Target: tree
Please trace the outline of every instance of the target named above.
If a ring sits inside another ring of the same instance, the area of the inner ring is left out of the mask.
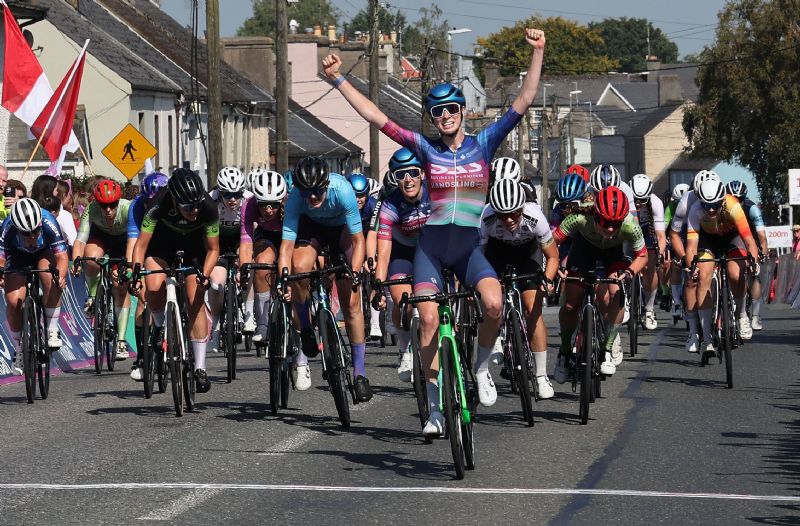
[[[420,58],[420,67],[427,79],[440,80],[444,78],[445,65],[448,58],[447,32],[450,28],[448,21],[442,18],[443,11],[433,3],[429,8],[419,8],[420,17],[416,23],[410,24],[403,33],[402,42],[402,52],[407,55],[415,56]]]
[[[699,96],[697,104],[684,113],[683,127],[689,141],[691,153],[737,163],[749,169],[755,176],[762,202],[775,204],[786,202],[788,168],[800,167],[800,130],[795,119],[800,112],[800,25],[800,3],[792,0],[737,0],[729,3],[721,13],[715,43],[702,54],[705,61],[698,70]]]
[[[621,71],[632,73],[646,70],[646,63],[645,58],[648,53],[648,30],[649,28],[650,54],[659,58],[661,62],[670,63],[677,61],[678,55],[678,48],[676,44],[667,38],[661,29],[654,27],[652,23],[645,19],[624,17],[606,19],[600,22],[591,22],[588,26],[590,30],[598,33],[605,42],[605,53],[612,59],[619,60]]]
[[[378,14],[378,25],[379,29],[382,34],[389,34],[394,30],[399,34],[403,31],[407,29],[408,24],[405,16],[398,10],[393,13],[388,10],[380,4]],[[369,33],[371,25],[367,9],[361,9],[347,25],[347,34],[349,38],[355,38],[356,30],[365,34]]]
[[[544,30],[547,40],[547,47],[544,57],[543,71],[552,75],[560,74],[601,73],[616,70],[619,65],[619,61],[609,58],[604,51],[605,45],[602,37],[597,32],[590,30],[586,27],[560,17],[545,18],[532,17],[518,22],[512,27],[505,27],[485,38],[479,38],[478,43],[483,49],[483,58],[498,62],[500,74],[504,76],[515,76],[528,68],[532,51],[531,46],[525,45],[523,29],[527,27],[534,27]],[[483,64],[479,63],[477,67],[478,74],[483,80]]]
[[[300,33],[306,29],[318,25],[322,27],[324,35],[328,24],[338,25],[340,11],[327,0],[303,0],[299,2],[289,4],[287,11],[289,20],[294,19],[299,23]],[[275,22],[276,18],[275,7],[275,0],[253,0],[253,16],[245,20],[236,33],[240,36],[266,36],[275,37]]]

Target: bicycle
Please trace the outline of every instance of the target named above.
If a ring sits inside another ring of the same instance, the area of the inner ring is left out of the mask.
[[[365,317],[365,327],[369,328],[371,323],[370,298],[374,289],[373,283],[375,274],[375,263],[372,257],[367,259],[369,271],[368,276],[363,276],[361,280],[362,286],[362,307]],[[392,346],[397,345],[396,336],[393,334],[388,334],[388,308],[379,311],[379,325],[381,333],[379,340],[379,344],[380,348],[386,348],[387,336]]]
[[[58,286],[59,272],[53,265],[46,269],[37,269],[30,267],[18,270],[0,270],[0,275],[6,274],[23,274],[26,278],[26,296],[22,306],[22,320],[20,350],[22,354],[27,400],[28,404],[33,404],[36,394],[37,379],[40,397],[44,400],[49,396],[51,356],[54,349],[47,346],[46,328],[44,316],[44,299],[39,274],[48,273],[52,276],[53,286]]]
[[[580,311],[578,328],[575,334],[575,343],[574,352],[578,353],[577,359],[573,359],[576,367],[572,382],[573,393],[579,388],[579,414],[581,425],[586,425],[588,421],[590,404],[602,395],[601,382],[604,376],[600,371],[600,366],[604,359],[605,351],[602,344],[605,340],[606,332],[604,320],[599,313],[595,302],[596,284],[616,284],[621,285],[621,280],[617,279],[599,277],[596,271],[588,271],[585,277],[567,276],[564,280],[576,282],[583,286],[585,290],[584,301]],[[621,302],[624,308],[624,294],[620,295]]]
[[[409,296],[405,293],[398,307],[404,310],[409,305],[425,302],[436,302],[438,306],[439,323],[438,336],[438,348],[439,368],[438,381],[440,396],[439,407],[444,416],[457,479],[464,479],[465,470],[475,470],[475,459],[473,425],[473,418],[478,399],[475,378],[466,356],[463,345],[459,345],[460,338],[456,335],[452,301],[470,297],[477,307],[477,318],[481,320],[480,294],[474,290],[450,291],[450,280],[445,275],[445,291],[437,294],[421,296]]]
[[[322,355],[323,375],[329,386],[341,425],[347,429],[351,424],[349,404],[347,397],[348,391],[354,404],[358,403],[355,395],[349,367],[350,363],[349,354],[345,352],[346,347],[330,305],[330,288],[326,283],[326,277],[332,274],[344,275],[353,280],[354,286],[358,285],[358,278],[341,255],[339,264],[332,266],[328,260],[327,252],[323,251],[319,255],[325,262],[324,266],[313,271],[288,275],[288,268],[283,269],[277,288],[281,297],[288,283],[301,280],[310,279],[312,292],[316,292],[317,308],[313,315],[322,343]]]
[[[156,377],[159,392],[163,394],[166,390],[168,375],[168,368],[165,354],[161,349],[163,341],[163,330],[159,337],[152,324],[149,307],[145,306],[142,317],[143,321],[142,332],[142,348],[138,350],[141,361],[145,399],[151,399],[156,383]],[[156,352],[157,349],[162,352]]]
[[[227,277],[223,297],[223,318],[220,324],[220,339],[226,358],[226,380],[228,384],[236,379],[237,345],[242,340],[243,326],[242,320],[244,315],[243,311],[244,305],[237,281],[237,268],[238,255],[234,253],[220,255],[220,259],[225,261],[227,270]],[[244,334],[245,339],[253,335]]]
[[[156,356],[155,360],[163,360],[166,365],[171,383],[176,416],[184,416],[184,401],[186,411],[192,411],[195,405],[194,358],[188,339],[188,334],[184,329],[187,323],[184,288],[186,274],[196,274],[201,284],[208,279],[193,265],[183,266],[183,251],[178,251],[174,266],[158,270],[143,270],[138,267],[134,269],[134,287],[141,277],[153,274],[165,274],[166,297],[164,333],[161,357]]]
[[[83,264],[85,269],[85,262],[95,262],[100,268],[99,281],[93,303],[94,313],[93,333],[95,366],[96,374],[101,374],[103,358],[105,358],[107,370],[113,372],[116,359],[118,335],[117,330],[117,315],[114,307],[113,286],[113,266],[117,266],[118,279],[121,284],[125,281],[124,271],[127,267],[127,260],[123,258],[104,257],[83,257],[75,258],[73,265],[77,266]]]

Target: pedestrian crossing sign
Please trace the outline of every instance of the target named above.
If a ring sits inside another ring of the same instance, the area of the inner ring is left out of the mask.
[[[157,150],[134,126],[129,123],[114,137],[102,151],[103,155],[119,170],[123,173],[128,180],[132,180],[135,175],[141,170],[144,165],[146,160],[151,158],[157,154]]]

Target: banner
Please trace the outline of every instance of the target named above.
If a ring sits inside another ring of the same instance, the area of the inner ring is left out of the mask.
[[[791,248],[792,246],[793,235],[790,226],[786,225],[787,226],[769,226],[765,227],[765,231],[767,240],[768,248],[770,249],[787,248]]]

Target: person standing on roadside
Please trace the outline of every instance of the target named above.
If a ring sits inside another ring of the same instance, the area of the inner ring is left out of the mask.
[[[6,167],[0,164],[0,190],[3,194],[3,198],[0,202],[0,220],[4,220],[7,216],[13,203],[16,200],[12,197],[6,197],[5,192],[8,177],[8,173]]]
[[[800,260],[800,224],[796,224],[792,226],[792,232],[793,236],[792,243],[792,254],[796,260]]]

